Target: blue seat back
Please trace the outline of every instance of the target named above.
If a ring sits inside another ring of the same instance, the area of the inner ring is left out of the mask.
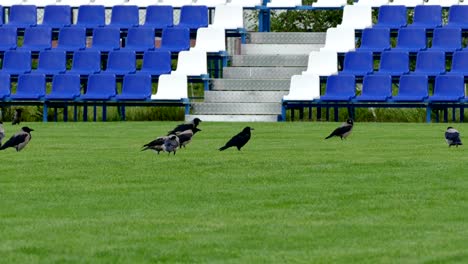
[[[59,30],[58,43],[58,47],[62,49],[62,47],[66,49],[69,48],[72,50],[85,49],[86,47],[86,29],[81,27],[64,27]]]
[[[136,54],[134,51],[122,50],[120,51],[113,51],[109,52],[108,56],[107,65],[106,71],[123,71],[134,72],[136,69]]]
[[[401,96],[417,96],[426,97],[429,95],[428,90],[428,76],[424,75],[402,75],[400,78],[399,82],[399,86],[398,95]]]
[[[457,51],[453,53],[451,69],[452,73],[453,71],[462,72],[468,72],[468,51]]]
[[[435,28],[433,34],[432,47],[437,48],[451,50],[461,49],[462,47],[462,30],[459,28]]]
[[[326,95],[351,96],[350,97],[356,96],[355,95],[355,77],[351,75],[332,75],[327,78],[326,89]]]
[[[417,53],[415,73],[416,72],[438,72],[442,73],[446,71],[446,66],[445,53],[442,51],[421,51]]]
[[[89,28],[93,28],[106,25],[105,24],[105,7],[102,5],[81,5],[78,9],[78,15],[76,25],[83,26]]]
[[[72,21],[72,16],[71,7],[67,5],[47,5],[44,9],[44,15],[42,25],[49,26],[55,28],[60,28],[62,27],[71,25]]]
[[[52,40],[52,29],[48,27],[31,27],[25,29],[24,34],[23,48],[31,49],[32,50],[40,50],[47,49],[51,48]]]
[[[162,29],[168,27],[172,27],[173,25],[173,7],[171,6],[163,6],[151,5],[146,8],[146,14],[145,21],[144,25],[150,26],[155,28],[156,29]]]
[[[468,25],[468,15],[467,17],[468,11],[468,5],[452,5],[449,10],[448,20],[448,24],[453,24],[451,23],[460,24],[464,24]]]
[[[66,71],[66,52],[64,51],[46,50],[48,51],[41,51],[39,54],[38,67],[36,68],[40,69],[47,70],[52,70],[62,72]]]
[[[408,72],[409,70],[409,54],[406,52],[396,52],[389,51],[387,52],[382,52],[381,57],[380,65],[379,69],[382,71],[395,71]]]
[[[203,6],[199,5],[201,6],[182,6],[180,16],[180,21],[178,25],[178,26],[187,27],[191,29],[197,29],[201,27],[207,27],[208,25],[208,10],[207,6]]]
[[[13,49],[17,47],[17,29],[14,27],[0,27],[0,47],[4,52],[4,50]]]
[[[9,96],[11,92],[11,87],[10,76],[9,74],[1,73],[0,71],[0,98],[2,98],[6,96]]]
[[[396,47],[399,48],[407,48],[419,50],[428,48],[427,47],[427,42],[425,29],[421,28],[402,28],[398,30],[398,34]]]
[[[52,93],[65,94],[75,96],[79,96],[81,93],[80,79],[80,75],[76,74],[59,74],[53,76],[52,85]]]
[[[154,30],[151,28],[130,28],[128,31],[126,44],[126,48],[139,47],[139,48],[150,49],[154,49],[155,45],[155,37]]]
[[[13,51],[7,51],[4,53],[3,66],[2,68],[4,69],[19,70],[30,71],[32,66],[31,57],[31,52],[29,51],[11,50]]]
[[[361,44],[360,48],[374,48],[382,51],[386,49],[390,49],[391,48],[390,39],[390,30],[387,28],[365,28],[362,33]]]
[[[33,26],[37,24],[37,9],[35,5],[12,5],[10,8],[9,19],[9,23],[7,24],[14,25],[24,28],[26,27]]]
[[[373,71],[373,57],[372,52],[364,52],[358,51],[356,52],[350,52],[346,53],[345,57],[344,62],[343,72],[350,71],[352,71],[360,73],[365,74],[369,73]]]
[[[406,6],[400,5],[384,5],[379,8],[377,25],[381,24],[386,25],[392,28],[399,28],[407,25],[407,10]]]
[[[390,75],[366,75],[368,76],[364,76],[363,80],[362,91],[362,95],[379,96],[385,96],[389,97],[392,96],[392,79]]]
[[[116,5],[112,7],[112,13],[111,18],[110,25],[113,25],[121,27],[129,27],[138,26],[139,22],[139,16],[138,7],[133,5]]]
[[[171,72],[171,53],[168,51],[148,51],[144,53],[143,57],[142,70],[155,71],[166,73],[167,73]]]
[[[440,26],[442,26],[442,7],[438,5],[417,5],[414,9],[414,13],[413,24],[424,24],[433,28]]]
[[[161,44],[161,48],[165,48],[176,49],[177,51],[188,50],[190,47],[190,30],[187,28],[166,28],[162,30]]]
[[[465,96],[464,77],[460,75],[440,75],[435,77],[434,95],[445,96],[452,96],[463,97]]]
[[[18,80],[17,88],[16,90],[16,94],[20,93],[21,94],[28,94],[34,96],[34,95],[39,96],[45,96],[46,88],[46,80],[45,75],[41,74],[21,74],[23,75],[19,75]]]
[[[100,71],[101,67],[101,63],[100,58],[101,57],[100,52],[96,51],[85,50],[83,51],[78,51],[74,52],[73,57],[72,65],[71,69],[81,70]]]
[[[3,6],[0,5],[0,25],[3,25],[5,22],[4,17],[5,19],[4,14],[4,10]]]
[[[121,48],[120,47],[120,30],[117,28],[107,27],[103,27],[105,28],[95,28],[93,31],[92,47],[98,49],[106,50],[108,51]]]
[[[125,75],[123,80],[122,93],[122,94],[126,94],[141,95],[148,97],[151,96],[152,90],[151,76],[149,75],[137,74],[132,74],[130,75]]]
[[[114,96],[116,93],[116,76],[113,74],[91,74],[93,75],[89,75],[88,80],[86,94],[101,95],[110,96]]]

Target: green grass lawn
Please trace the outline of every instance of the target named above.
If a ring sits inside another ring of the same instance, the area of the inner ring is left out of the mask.
[[[156,262],[183,263],[468,263],[468,153],[466,146],[448,149],[443,137],[447,124],[356,123],[353,134],[346,140],[324,138],[339,124],[335,123],[201,123],[202,130],[188,147],[174,155],[140,152],[141,146],[174,127],[179,122],[111,122],[107,123],[24,123],[35,129],[31,143],[21,152],[17,153],[12,149],[0,152],[0,263],[152,263]],[[254,127],[252,139],[241,152],[231,148],[223,152],[216,150],[246,125]],[[468,124],[455,124],[463,136],[468,134]],[[7,137],[20,128],[6,124]]]

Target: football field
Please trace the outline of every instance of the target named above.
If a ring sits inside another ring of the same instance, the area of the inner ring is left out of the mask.
[[[21,123],[34,129],[31,142],[19,153],[11,148],[0,152],[0,263],[331,263],[468,263],[468,153],[466,146],[448,148],[443,134],[449,124],[363,123],[356,122],[352,133],[346,141],[335,138],[323,140],[339,123],[312,122],[260,123],[200,123],[200,129],[186,149],[178,150],[176,155],[140,150],[143,145],[172,129],[181,122],[142,122],[52,123]],[[221,152],[217,149],[246,126],[253,126],[252,138],[240,152],[233,148]],[[462,140],[468,140],[468,124],[451,124],[460,131]],[[7,138],[20,128],[4,123]]]

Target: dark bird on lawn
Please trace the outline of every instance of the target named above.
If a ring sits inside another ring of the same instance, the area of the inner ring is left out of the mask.
[[[448,127],[445,133],[445,137],[446,141],[450,148],[453,145],[457,147],[459,146],[457,145],[463,145],[461,141],[459,132],[454,128],[452,127]]]
[[[251,130],[255,130],[253,128],[249,127],[245,127],[241,132],[231,138],[225,145],[218,150],[222,151],[228,148],[235,146],[240,151],[243,146],[250,140],[251,136]]]
[[[334,136],[340,137],[341,139],[345,138],[345,140],[347,136],[349,136],[352,131],[353,125],[353,120],[351,119],[347,119],[347,121],[343,123],[340,127],[337,128],[327,137],[324,139],[328,139]]]
[[[164,144],[165,140],[169,138],[168,136],[162,136],[164,137],[159,137],[152,141],[147,144],[144,145],[142,151],[148,150],[152,150],[158,153],[156,154],[158,154],[162,151],[164,151]]]
[[[175,134],[178,132],[182,132],[193,128],[197,128],[197,127],[201,121],[202,122],[199,118],[194,118],[191,122],[183,124],[178,125],[177,127],[170,131],[169,131],[167,135]]]
[[[179,146],[179,138],[175,135],[169,135],[167,139],[165,141],[163,145],[163,147],[164,151],[169,153],[173,152],[175,156],[177,150]]]
[[[31,140],[31,136],[30,132],[35,130],[28,127],[22,127],[22,129],[11,137],[8,141],[4,142],[6,143],[0,147],[0,151],[10,147],[15,147],[18,152],[22,150],[29,142]]]
[[[3,126],[3,124],[0,120],[0,146],[2,145],[2,141],[5,137],[5,132]]]
[[[15,109],[15,111],[14,116],[12,121],[12,125],[19,124],[20,124],[21,120],[22,111],[24,110],[21,109]]]
[[[179,139],[180,148],[184,147],[191,142],[194,135],[198,132],[203,131],[197,128],[193,128],[182,132],[180,132],[176,133]]]

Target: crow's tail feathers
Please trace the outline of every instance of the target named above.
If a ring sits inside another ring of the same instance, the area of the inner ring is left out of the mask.
[[[228,148],[227,146],[224,146],[218,149],[221,151],[222,151]]]
[[[149,147],[148,146],[144,146],[142,150],[141,148],[141,151],[145,151],[149,149]]]
[[[333,133],[331,134],[324,139],[328,139],[334,136]]]

